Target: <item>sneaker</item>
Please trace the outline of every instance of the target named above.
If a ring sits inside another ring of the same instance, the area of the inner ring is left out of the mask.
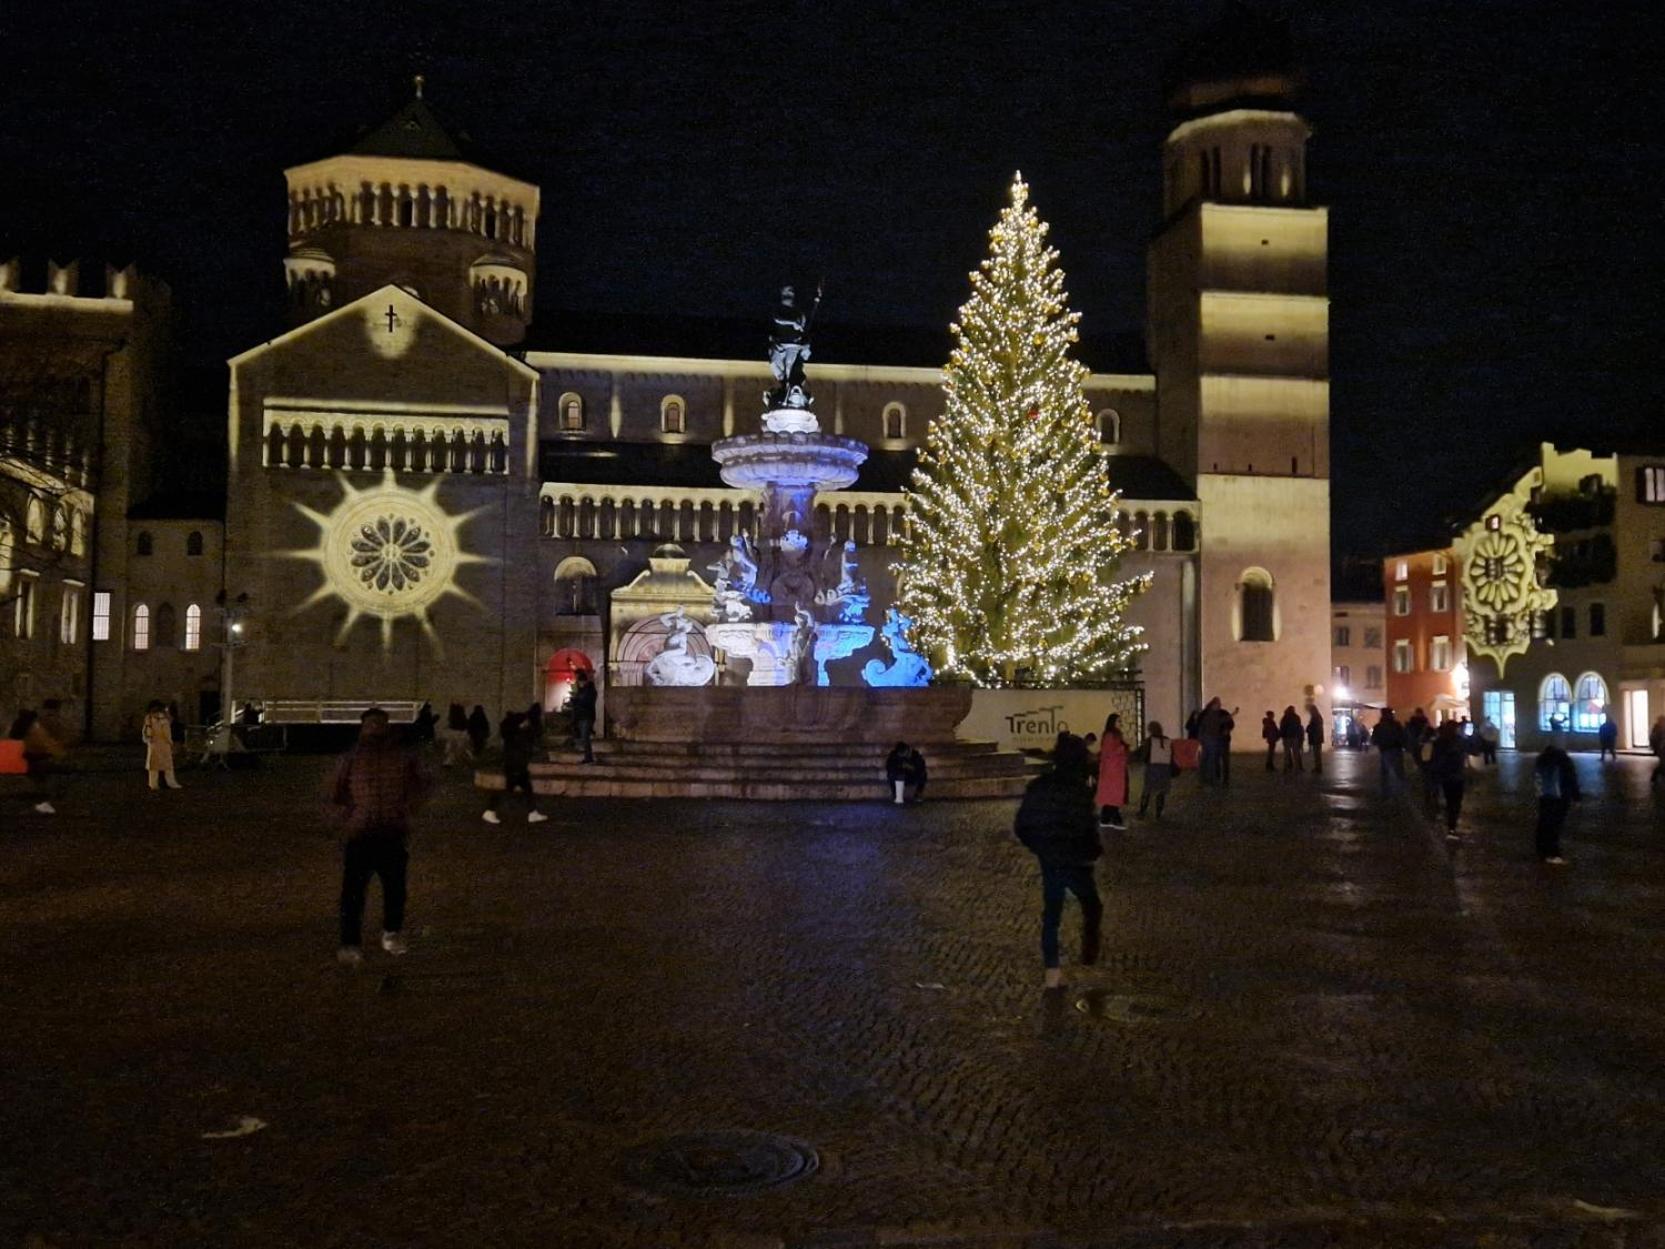
[[[33,810],[37,813],[47,815],[56,814],[55,807],[48,801],[42,801],[34,806]]]
[[[535,824],[545,822],[550,818],[545,814],[537,811],[533,811],[528,814],[527,820],[528,824]]]
[[[1126,823],[1116,822],[1112,822],[1103,826],[1114,831],[1126,831],[1127,827]]]
[[[399,932],[383,932],[381,939],[381,945],[384,951],[395,956],[401,956],[408,953],[408,944]]]
[[[343,946],[338,949],[336,957],[338,963],[344,966],[355,968],[361,965],[363,958],[362,952],[358,946]]]
[[[1546,865],[1557,866],[1567,866],[1570,860],[1558,855],[1545,858],[1542,862]]]
[[[1457,832],[1453,830],[1448,830],[1445,834],[1445,840],[1454,843],[1460,841],[1460,838]]]
[[[500,816],[493,810],[487,810],[482,815],[482,820],[488,824],[497,825],[501,823]]]

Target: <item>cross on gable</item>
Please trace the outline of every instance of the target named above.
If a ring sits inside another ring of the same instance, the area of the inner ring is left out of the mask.
[[[386,313],[388,333],[393,333],[399,321],[397,314],[393,305],[389,303]]]

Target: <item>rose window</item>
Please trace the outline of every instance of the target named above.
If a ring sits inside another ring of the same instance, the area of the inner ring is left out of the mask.
[[[363,523],[350,541],[351,554],[349,562],[362,585],[385,593],[396,594],[416,585],[426,574],[434,556],[434,544],[417,522],[400,517],[383,515],[372,522]]]

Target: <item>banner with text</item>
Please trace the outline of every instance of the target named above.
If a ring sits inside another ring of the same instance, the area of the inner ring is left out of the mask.
[[[1050,750],[1059,732],[1067,731],[1078,735],[1101,734],[1107,716],[1113,712],[1121,714],[1123,733],[1132,744],[1141,741],[1142,691],[1137,687],[1105,689],[1059,690],[981,689],[974,691],[971,712],[956,730],[962,739],[994,741],[1003,749]]]

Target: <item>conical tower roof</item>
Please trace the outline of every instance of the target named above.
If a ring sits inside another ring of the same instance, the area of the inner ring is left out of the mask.
[[[421,81],[418,77],[415,96],[389,119],[360,138],[348,151],[352,154],[414,159],[462,161],[468,159],[456,140],[423,99],[421,93]]]

